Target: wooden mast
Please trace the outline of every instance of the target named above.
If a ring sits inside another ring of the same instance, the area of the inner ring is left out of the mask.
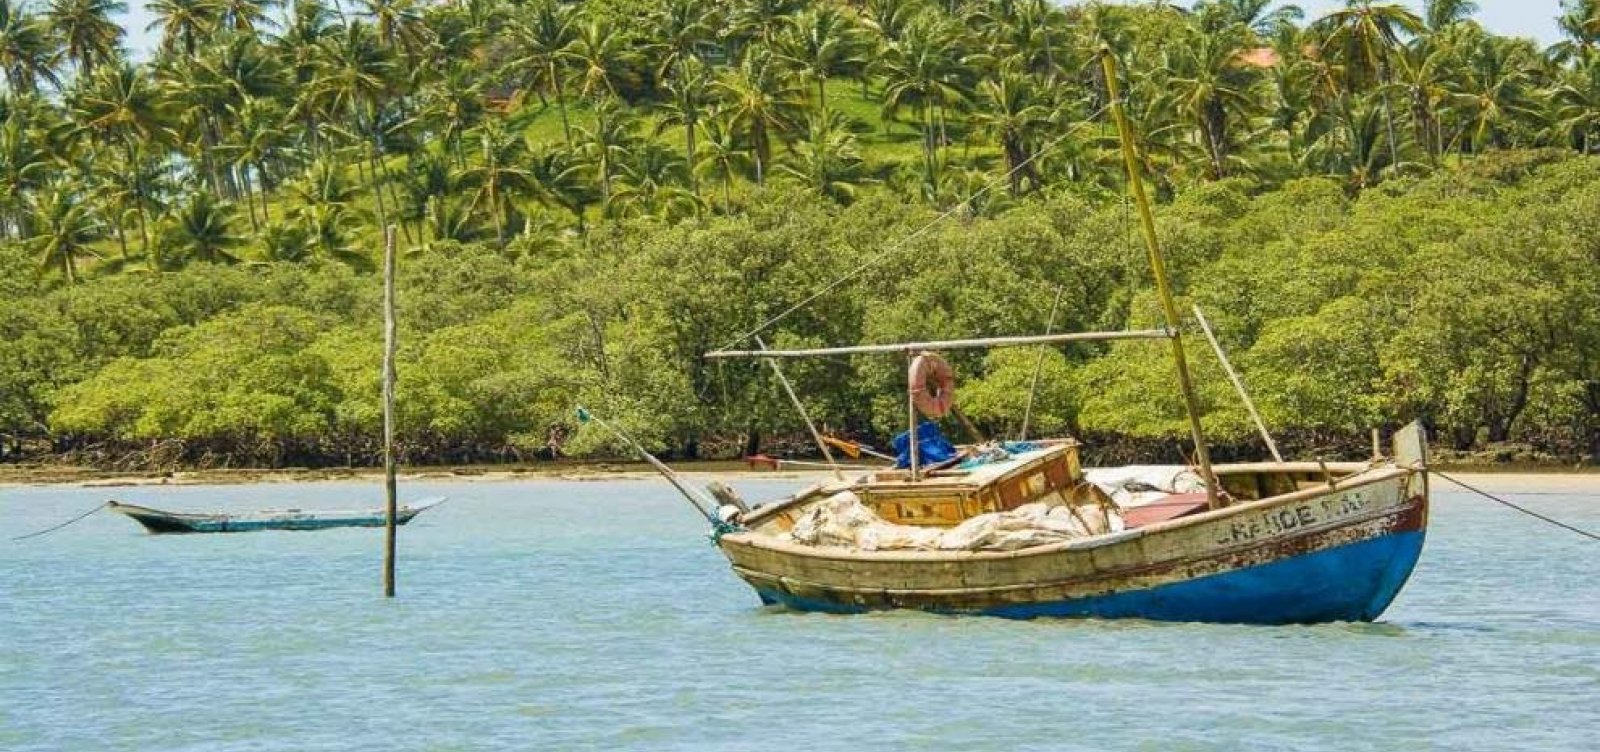
[[[1200,420],[1200,413],[1179,332],[1180,321],[1171,291],[1148,200],[1143,184],[1132,135],[1122,104],[1114,57],[1109,46],[1102,46],[1100,56],[1112,114],[1118,129],[1131,191],[1138,207],[1151,265],[1161,301],[1166,325],[1171,333],[1172,353],[1182,394],[1190,424],[1196,459],[1206,485],[1209,508],[1216,509],[1221,507],[1217,486]]]

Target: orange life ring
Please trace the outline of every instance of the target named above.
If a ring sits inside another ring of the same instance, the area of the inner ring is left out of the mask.
[[[936,354],[925,352],[916,356],[910,364],[908,377],[913,404],[920,413],[929,418],[940,418],[950,413],[954,406],[954,392],[955,382],[953,370],[949,363]]]

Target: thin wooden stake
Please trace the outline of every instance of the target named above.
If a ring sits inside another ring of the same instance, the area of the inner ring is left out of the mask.
[[[385,597],[395,597],[395,574],[397,511],[396,461],[394,447],[395,358],[396,350],[395,281],[396,256],[395,247],[395,226],[389,225],[385,229],[383,282],[384,286],[384,347],[382,373],[383,412],[383,434],[386,508],[384,570],[383,579]]]
[[[810,418],[803,404],[797,396],[790,383],[782,371],[776,359],[768,359],[767,361],[793,405],[804,421],[816,444],[819,448],[837,480],[844,480],[844,476],[826,443]],[[761,337],[756,336],[755,341],[760,349],[765,350],[766,346]]]
[[[1284,461],[1273,439],[1269,433],[1253,401],[1249,395],[1242,380],[1236,372],[1220,343],[1198,305],[1193,305],[1192,309],[1206,337],[1219,359],[1227,376],[1241,398],[1257,428],[1275,460],[1281,465]]]

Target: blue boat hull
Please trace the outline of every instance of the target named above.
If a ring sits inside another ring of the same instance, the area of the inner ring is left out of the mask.
[[[1045,617],[1139,618],[1151,620],[1256,624],[1280,624],[1375,620],[1385,611],[1405,583],[1420,556],[1425,536],[1423,529],[1392,534],[1268,563],[1157,587],[1061,601],[1015,604],[968,613],[1022,619]],[[761,601],[798,610],[837,613],[859,613],[870,610],[853,605],[804,598],[768,588],[757,588]]]

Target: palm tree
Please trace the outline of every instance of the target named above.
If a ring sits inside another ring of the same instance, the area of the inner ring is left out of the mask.
[[[685,162],[692,163],[696,154],[696,136],[701,127],[701,122],[711,107],[713,100],[712,80],[709,67],[696,58],[689,58],[678,66],[678,73],[666,86],[668,97],[659,104],[654,133],[658,136],[669,128],[682,127],[685,134]],[[691,169],[689,175],[690,192],[697,196],[699,191],[697,178]]]
[[[138,225],[145,244],[142,251],[152,262],[159,253],[159,245],[151,246],[147,235],[145,217],[164,211],[169,171],[163,159],[141,152],[135,154],[135,161],[129,163],[129,155],[124,149],[97,153],[94,160],[96,203],[101,207],[102,215],[110,218],[124,260],[129,259],[126,225]],[[160,263],[148,263],[150,269],[160,268]]]
[[[1031,77],[1021,72],[1022,59],[1018,57],[1003,65],[998,74],[979,82],[977,108],[973,116],[974,124],[998,143],[1004,156],[1010,191],[1013,196],[1021,195],[1022,180],[1027,179],[1037,188],[1040,182],[1037,166],[1032,164],[1040,131],[1049,124],[1052,109],[1048,101],[1038,90]]]
[[[1343,64],[1345,91],[1355,93],[1370,87],[1388,85],[1391,77],[1391,57],[1400,46],[1402,34],[1419,35],[1426,30],[1421,18],[1397,3],[1375,4],[1370,0],[1349,0],[1346,8],[1328,13],[1313,24],[1314,28],[1324,35],[1324,48],[1329,56]],[[1386,91],[1382,98],[1392,164],[1399,163],[1398,140]]]
[[[230,157],[234,168],[240,174],[252,229],[260,230],[252,197],[258,180],[262,215],[261,222],[270,222],[268,195],[273,189],[271,174],[268,169],[268,163],[276,160],[289,144],[287,111],[271,98],[247,97],[240,106],[230,109],[235,125],[231,141],[225,150]]]
[[[855,200],[857,186],[871,181],[857,147],[855,134],[851,132],[848,120],[840,112],[828,110],[812,116],[807,122],[806,137],[796,144],[794,160],[779,166],[780,171],[793,177],[812,192],[842,204],[848,204]]]
[[[209,191],[193,191],[178,207],[173,217],[173,224],[168,238],[171,248],[184,252],[186,258],[211,263],[237,263],[239,259],[231,251],[243,243],[243,239],[232,232],[231,223],[234,211],[232,204],[216,199]]]
[[[719,10],[700,0],[665,0],[650,15],[649,20],[659,57],[655,70],[658,79],[669,79],[669,72],[676,71],[671,78],[682,78],[684,64],[690,61],[699,62],[699,48],[714,38],[721,20]]]
[[[1220,179],[1230,174],[1235,124],[1246,124],[1262,108],[1255,89],[1262,79],[1258,68],[1242,58],[1250,33],[1246,26],[1236,24],[1216,31],[1195,33],[1184,43],[1173,45],[1170,56],[1166,96],[1178,112],[1195,126],[1208,159],[1210,177]]]
[[[1395,87],[1402,92],[1409,103],[1410,117],[1417,142],[1424,146],[1431,163],[1435,163],[1443,148],[1442,122],[1439,116],[1440,109],[1450,96],[1450,78],[1456,53],[1449,45],[1436,43],[1434,39],[1420,40],[1404,48],[1394,57],[1396,77]]]
[[[1562,34],[1568,38],[1551,47],[1550,53],[1553,59],[1561,63],[1574,59],[1589,62],[1600,48],[1600,0],[1562,0],[1563,13],[1557,19]]]
[[[616,100],[608,98],[600,101],[594,112],[594,124],[592,128],[580,130],[580,151],[595,167],[600,184],[602,213],[609,216],[611,211],[612,181],[618,165],[626,159],[639,142],[633,131],[635,123],[629,112]]]
[[[570,147],[572,143],[571,128],[566,108],[563,87],[568,59],[564,52],[577,38],[572,6],[552,0],[540,0],[526,6],[525,10],[513,19],[512,31],[516,44],[523,54],[505,65],[508,70],[520,71],[525,86],[532,87],[543,101],[547,89],[555,99],[561,119],[565,142]]]
[[[218,24],[220,29],[234,31],[254,37],[260,27],[276,27],[277,23],[267,18],[266,7],[277,4],[277,0],[216,0],[220,6]]]
[[[855,75],[866,63],[865,53],[866,45],[852,19],[833,5],[821,5],[787,18],[790,26],[780,38],[779,45],[782,57],[814,82],[817,88],[818,100],[817,110],[824,113],[827,109],[826,82],[831,75]]]
[[[931,186],[937,183],[936,132],[939,122],[935,117],[945,109],[966,101],[965,78],[967,71],[963,66],[955,30],[946,20],[930,14],[922,17],[908,27],[902,39],[890,45],[880,63],[879,73],[885,80],[884,105],[886,116],[891,117],[903,107],[914,107],[918,110],[927,184]]]
[[[359,268],[369,267],[372,260],[350,246],[349,233],[357,217],[355,206],[356,194],[346,181],[342,167],[327,159],[317,159],[309,164],[304,172],[288,186],[299,203],[292,216],[304,239],[303,249],[323,258]]]
[[[681,186],[688,180],[689,169],[682,157],[663,145],[655,142],[647,142],[635,149],[621,165],[612,201],[619,216],[654,216],[670,222],[698,214],[702,206],[698,198]]]
[[[409,59],[414,59],[431,40],[432,33],[425,21],[419,0],[358,0],[363,12],[359,14],[369,20],[376,30],[378,39],[392,50],[399,50]]]
[[[487,211],[492,221],[498,246],[502,249],[506,247],[508,217],[516,198],[529,195],[535,191],[535,179],[527,167],[527,146],[525,138],[518,132],[507,128],[501,120],[491,118],[474,131],[480,147],[480,157],[477,164],[464,171],[461,176],[461,182],[475,190],[471,208],[475,211]]]
[[[321,96],[311,87],[321,69],[326,42],[330,36],[333,14],[321,0],[293,0],[282,33],[270,37],[271,45],[289,72],[289,87],[295,98],[291,110],[302,123],[301,133],[313,157],[317,156],[320,142],[319,132]]]
[[[462,136],[481,121],[486,114],[483,93],[484,82],[472,64],[461,62],[450,62],[445,68],[443,74],[423,88],[420,94],[420,110],[417,116],[427,127],[429,132],[443,141],[459,166],[465,167],[466,163]]]
[[[709,175],[719,179],[722,186],[724,215],[732,212],[731,194],[734,176],[748,174],[754,169],[755,161],[750,149],[731,128],[725,127],[721,118],[714,118],[706,121],[706,137],[697,153],[693,170],[698,174]]]
[[[575,37],[561,52],[563,59],[574,69],[574,80],[581,95],[589,97],[620,96],[622,88],[636,86],[639,82],[635,67],[638,57],[631,39],[604,19],[593,18],[578,27]]]
[[[350,125],[349,132],[362,143],[371,174],[369,189],[376,199],[380,225],[388,225],[387,215],[380,177],[387,172],[381,160],[384,151],[383,130],[380,125],[383,110],[396,90],[396,65],[391,51],[382,44],[371,27],[360,21],[353,21],[332,37],[326,46],[327,56],[317,77],[310,83],[314,95],[301,101],[300,105],[323,107],[325,111],[344,115]]]
[[[1453,25],[1467,20],[1479,10],[1478,4],[1469,0],[1426,0],[1423,15],[1427,28],[1431,31],[1437,33]]]
[[[147,27],[146,31],[160,30],[162,34],[160,49],[167,54],[180,53],[186,56],[193,56],[204,39],[217,29],[225,9],[219,0],[152,0],[145,7],[155,18]]]
[[[1276,0],[1204,0],[1196,4],[1195,10],[1205,21],[1204,30],[1213,31],[1227,28],[1237,24],[1242,25],[1261,36],[1271,36],[1276,29],[1304,18],[1304,11],[1298,5],[1288,4],[1273,8]]]
[[[560,207],[572,213],[580,234],[586,233],[585,212],[596,200],[591,182],[587,176],[588,165],[570,149],[558,146],[537,151],[527,160],[528,171],[533,180],[536,198],[543,204]]]
[[[70,92],[68,103],[76,130],[93,135],[100,143],[121,145],[127,165],[143,165],[142,148],[155,145],[158,138],[169,135],[164,103],[151,79],[124,61],[121,65],[97,67],[94,77]],[[149,219],[146,203],[150,196],[149,186],[137,184],[131,188],[139,199],[134,206],[139,223],[143,252],[150,252]],[[137,182],[142,176],[142,171],[134,170],[132,174]]]
[[[402,221],[437,227],[442,226],[442,219],[435,214],[445,208],[447,199],[456,193],[459,181],[456,170],[452,167],[450,159],[432,151],[424,151],[409,158],[406,171],[400,176],[401,198],[397,211]],[[434,239],[442,239],[435,234]]]
[[[754,47],[746,52],[744,59],[736,66],[725,72],[712,86],[722,104],[721,114],[728,131],[740,134],[745,140],[755,161],[755,178],[758,185],[764,182],[766,168],[771,163],[773,140],[795,127],[803,106],[803,92],[786,73],[775,56],[765,47]]]
[[[1482,35],[1478,38],[1464,69],[1459,71],[1459,77],[1446,86],[1450,92],[1449,110],[1465,123],[1456,138],[1463,153],[1469,145],[1474,153],[1480,153],[1487,147],[1501,147],[1507,144],[1509,135],[1519,119],[1535,120],[1541,116],[1542,105],[1537,90],[1536,70],[1539,63],[1538,53],[1526,41]]]
[[[84,258],[98,258],[91,245],[101,237],[101,226],[86,203],[82,199],[80,189],[63,180],[57,180],[36,195],[33,204],[33,235],[28,241],[31,250],[38,253],[40,271],[56,270],[67,284],[75,284],[78,280],[78,260]]]
[[[24,0],[0,0],[0,68],[8,88],[12,93],[25,94],[37,91],[37,82],[42,79],[58,89],[61,83],[52,64],[55,55],[55,44],[45,20],[28,11]]]
[[[127,12],[127,4],[118,0],[52,0],[44,15],[51,30],[63,44],[65,57],[73,61],[78,79],[92,76],[95,65],[111,62],[119,56],[123,29],[109,17]]]
[[[50,156],[31,136],[20,119],[6,118],[0,125],[0,239],[11,238],[22,239],[31,234],[28,215],[30,208],[27,198],[31,193],[43,186],[50,163]]]
[[[786,19],[798,12],[804,4],[801,0],[738,0],[732,3],[728,21],[728,28],[731,35],[746,41],[753,41],[769,47],[773,44]]]
[[[1567,142],[1575,145],[1584,154],[1593,154],[1600,148],[1600,60],[1593,60],[1569,70],[1553,93],[1556,108],[1557,129]]]

